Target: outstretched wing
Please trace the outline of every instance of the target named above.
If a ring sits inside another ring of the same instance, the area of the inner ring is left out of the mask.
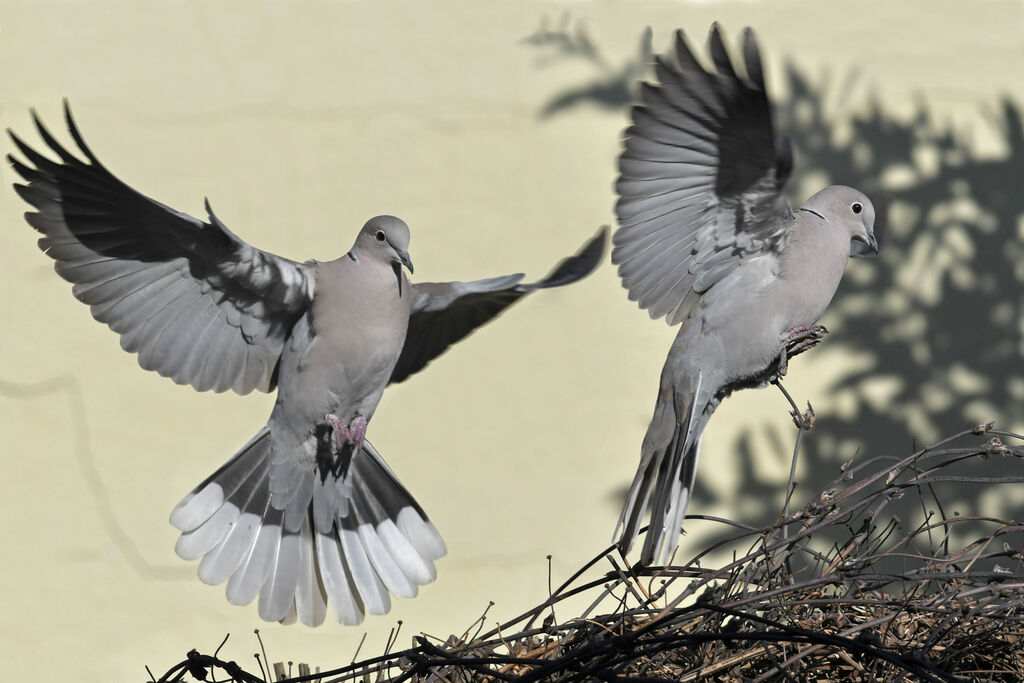
[[[408,329],[402,351],[389,383],[400,382],[422,369],[451,346],[467,336],[478,327],[493,319],[525,295],[535,290],[563,286],[577,281],[590,274],[602,260],[608,228],[602,228],[576,254],[561,261],[546,278],[536,283],[520,284],[523,274],[517,274],[469,282],[421,283],[413,285],[414,295]]]
[[[66,126],[86,161],[81,160],[57,142],[32,112],[39,135],[60,161],[50,160],[7,131],[29,164],[8,155],[10,163],[27,184],[14,186],[20,196],[37,210],[24,214],[28,223],[43,235],[37,243],[54,260],[56,273],[73,284],[74,296],[90,306],[93,316],[121,335],[121,347],[138,355],[140,366],[200,390],[268,391],[275,386],[277,361],[290,329],[310,304],[315,280],[309,267],[256,249],[235,236],[213,214],[207,202],[208,223],[176,211],[133,190],[105,169],[86,145],[65,103]]]
[[[616,210],[620,226],[613,238],[612,259],[631,298],[654,318],[666,316],[669,325],[684,321],[708,289],[747,259],[780,250],[793,216],[781,193],[793,164],[788,138],[775,139],[759,53],[752,30],[745,29],[742,50],[746,76],[737,75],[723,44],[719,29],[713,25],[709,40],[714,71],[706,71],[695,58],[680,30],[676,36],[677,67],[657,57],[655,68],[660,85],[643,84],[641,104],[632,110],[633,125],[626,131],[625,149],[619,160],[618,199]]]

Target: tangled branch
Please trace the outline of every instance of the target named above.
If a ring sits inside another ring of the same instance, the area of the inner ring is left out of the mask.
[[[441,642],[417,635],[414,646],[327,671],[280,679],[286,683],[371,680],[399,683],[425,681],[677,681],[842,676],[851,680],[901,680],[909,674],[923,681],[959,681],[971,676],[1014,681],[1024,669],[1024,616],[1024,569],[1020,552],[1024,525],[1010,520],[945,514],[936,491],[938,485],[989,486],[1022,483],[1024,477],[1010,473],[1004,459],[1024,457],[1024,446],[1006,444],[1024,437],[983,424],[901,458],[881,456],[841,468],[838,478],[799,509],[764,528],[745,528],[725,520],[694,515],[688,519],[731,525],[736,532],[678,565],[631,566],[609,546],[550,594],[550,599],[482,634],[483,617],[461,637]],[[237,666],[193,651],[188,659],[170,670],[160,681],[179,681],[187,673],[203,681],[215,673],[243,683],[266,680]],[[898,518],[883,518],[888,503],[907,495],[921,498],[922,521],[906,529]],[[575,618],[557,623],[552,607],[577,596],[593,596],[590,606]],[[960,547],[952,541],[956,526],[983,523],[989,533]],[[707,568],[722,553],[733,553],[731,561]],[[962,471],[964,465],[987,469],[983,475]],[[925,509],[929,499],[940,510],[936,516]]]

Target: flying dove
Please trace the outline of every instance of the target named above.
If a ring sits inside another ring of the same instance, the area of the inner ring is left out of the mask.
[[[31,165],[9,156],[10,163],[27,183],[14,188],[37,211],[26,213],[27,222],[43,235],[38,243],[95,318],[119,334],[122,348],[137,355],[141,366],[201,391],[278,391],[269,421],[231,459],[189,493],[173,510],[169,520],[181,532],[175,551],[186,560],[200,559],[198,578],[211,585],[227,581],[227,600],[244,605],[259,597],[259,616],[270,621],[322,624],[329,603],[338,622],[360,624],[365,613],[382,614],[390,609],[390,595],[410,598],[435,578],[435,561],[446,554],[446,544],[421,508],[364,435],[386,386],[404,380],[531,291],[573,283],[590,273],[601,260],[606,238],[604,229],[539,283],[521,284],[522,274],[468,282],[410,284],[402,268],[412,271],[409,226],[394,216],[373,217],[360,230],[350,251],[333,261],[299,263],[257,249],[238,238],[206,207],[209,220],[201,221],[143,196],[111,174],[86,145],[65,104],[67,127],[84,160],[62,147],[32,112],[39,135],[60,161],[50,160],[10,133],[15,144]]]
[[[775,136],[754,32],[747,28],[741,44],[745,75],[736,73],[716,24],[708,37],[714,70],[702,68],[679,30],[675,44],[677,66],[657,57],[655,67],[659,85],[643,84],[641,105],[634,107],[619,164],[617,215],[619,226],[613,237],[612,258],[629,296],[655,319],[664,317],[669,325],[682,324],[663,367],[654,414],[642,444],[641,459],[616,531],[620,549],[625,553],[635,541],[648,508],[652,510],[641,562],[665,561],[677,543],[695,477],[702,431],[719,402],[735,389],[759,386],[785,373],[788,358],[816,344],[826,331],[815,323],[834,296],[849,256],[877,251],[874,206],[863,193],[845,186],[828,186],[791,211],[781,192],[793,166],[789,138]]]

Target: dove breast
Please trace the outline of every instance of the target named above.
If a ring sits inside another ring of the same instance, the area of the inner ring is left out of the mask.
[[[292,341],[283,354],[279,382],[278,408],[290,413],[289,417],[308,424],[321,421],[325,413],[332,412],[349,421],[358,414],[370,420],[397,361],[405,340],[410,310],[411,290],[404,274],[385,264],[369,262],[366,258],[358,262],[344,256],[333,261],[316,264],[316,293],[309,315],[303,324],[297,325]],[[402,278],[401,295],[398,278]]]

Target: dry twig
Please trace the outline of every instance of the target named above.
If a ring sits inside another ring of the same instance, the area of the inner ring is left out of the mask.
[[[909,675],[921,681],[1018,680],[1024,670],[1024,569],[1021,565],[1024,527],[1016,522],[979,516],[927,517],[922,524],[901,533],[897,522],[882,522],[882,514],[889,503],[905,495],[937,500],[936,483],[991,486],[1022,481],[1005,467],[984,477],[957,471],[956,465],[974,462],[994,470],[994,458],[1024,458],[1024,447],[1005,444],[1022,436],[993,429],[991,424],[969,429],[901,459],[873,458],[853,467],[844,465],[838,478],[794,515],[783,515],[770,527],[755,529],[729,523],[737,532],[679,566],[619,566],[607,547],[538,606],[468,641],[453,637],[440,644],[416,635],[413,648],[372,658],[329,671],[286,679],[287,683],[371,680],[399,683],[429,681],[659,681],[839,678],[856,681],[902,680]],[[179,681],[187,672],[198,678],[216,670],[236,682],[262,681],[231,663],[193,652],[159,681]],[[596,599],[582,616],[555,624],[552,608],[571,596],[594,593]],[[964,523],[984,524],[988,534],[960,548],[951,548],[952,529]],[[713,551],[736,550],[735,560],[715,568],[705,567]],[[605,562],[611,567],[595,578],[587,578]],[[533,625],[546,614],[547,624]]]

